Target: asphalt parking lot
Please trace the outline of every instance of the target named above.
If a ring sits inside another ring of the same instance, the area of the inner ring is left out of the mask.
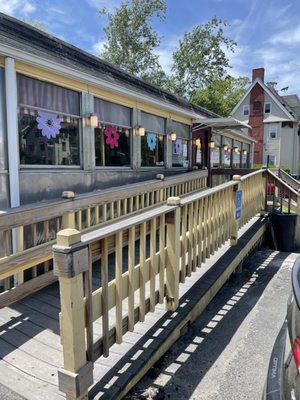
[[[291,286],[290,274],[293,263],[298,255],[294,253],[280,253],[265,249],[256,252],[249,258],[240,272],[235,273],[210,304],[204,313],[191,325],[189,329],[156,364],[138,384],[126,395],[126,400],[161,400],[165,399],[180,400],[186,399],[201,400],[260,400],[262,395],[269,359],[273,344],[285,317],[287,300]]]

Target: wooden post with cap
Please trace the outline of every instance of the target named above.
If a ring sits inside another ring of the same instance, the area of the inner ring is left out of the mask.
[[[68,400],[83,399],[87,398],[88,388],[93,384],[93,363],[87,361],[86,351],[85,330],[85,314],[83,273],[88,270],[89,266],[88,257],[88,247],[81,242],[81,232],[71,228],[60,231],[57,235],[57,244],[53,246],[54,258],[54,273],[59,279],[61,306],[61,314],[60,323],[61,339],[63,347],[64,367],[58,370],[59,389],[66,394]]]
[[[181,201],[179,197],[169,197],[167,200],[167,205],[172,206],[176,206],[176,208],[166,214],[167,234],[167,243],[166,266],[166,308],[169,310],[174,311],[177,309],[179,302],[179,281],[180,259],[180,250],[181,246],[180,239],[180,222],[181,216],[180,201]]]

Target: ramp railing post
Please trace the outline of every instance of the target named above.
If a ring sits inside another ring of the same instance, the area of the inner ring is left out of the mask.
[[[180,197],[169,197],[167,200],[167,205],[172,206],[178,206],[174,209],[166,214],[167,236],[166,267],[166,308],[169,310],[174,311],[177,309],[179,302],[179,280],[180,258],[180,222],[181,216],[180,201]]]
[[[86,351],[85,324],[84,289],[83,273],[87,271],[89,267],[88,256],[88,246],[82,244],[80,232],[74,229],[65,229],[57,233],[57,244],[53,246],[54,256],[54,273],[59,279],[61,306],[61,315],[60,322],[61,340],[63,347],[64,367],[58,370],[59,389],[66,394],[68,400],[83,399],[87,398],[88,387],[92,385],[93,381],[93,364],[87,361]]]
[[[239,225],[239,221],[236,217],[235,212],[237,205],[236,191],[241,189],[241,176],[239,175],[233,175],[233,180],[237,182],[237,184],[233,189],[233,203],[234,207],[232,215],[232,219],[230,237],[230,245],[233,246],[237,244],[238,233]]]

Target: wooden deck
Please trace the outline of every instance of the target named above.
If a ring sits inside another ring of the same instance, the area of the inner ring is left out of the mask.
[[[32,400],[45,399],[49,400],[66,398],[58,389],[58,382],[57,369],[63,366],[63,356],[59,333],[59,317],[60,307],[58,282],[47,287],[6,308],[0,310],[1,335],[0,340],[0,382],[25,398]],[[158,304],[154,312],[146,315],[145,322],[136,324],[133,332],[129,332],[124,335],[122,344],[115,344],[110,349],[110,354],[108,358],[101,357],[94,363],[94,386],[90,389],[89,398],[99,398],[112,399],[114,392],[119,392],[121,386],[146,363],[152,348],[172,334],[172,325],[184,310],[184,306],[191,307],[197,299],[191,299],[180,304],[179,310],[174,313],[165,310],[165,306]],[[227,243],[198,269],[180,285],[180,300],[187,293],[222,255],[231,247]],[[100,283],[99,265],[95,263],[93,270],[93,287],[99,287]],[[102,329],[100,322],[96,321],[94,325],[94,339],[102,335]],[[253,224],[253,220],[240,231],[242,235]],[[112,309],[110,319],[113,323],[115,310]],[[126,302],[123,302],[124,314],[127,310]]]

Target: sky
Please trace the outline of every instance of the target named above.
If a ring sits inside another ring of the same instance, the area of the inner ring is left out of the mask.
[[[230,25],[225,33],[237,42],[237,48],[234,54],[228,54],[232,68],[228,72],[234,76],[246,76],[251,77],[251,68],[265,67],[266,81],[278,81],[277,90],[289,86],[288,93],[297,93],[300,97],[300,0],[172,0],[168,0],[167,22],[155,22],[155,27],[161,38],[161,44],[158,50],[161,65],[167,70],[170,68],[171,56],[180,38],[198,24],[204,23],[214,16],[227,20]],[[119,0],[0,0],[0,11],[18,18],[22,18],[40,21],[51,34],[98,56],[105,40],[103,27],[106,23],[106,17],[99,17],[99,8],[104,7],[113,10],[120,4]]]

